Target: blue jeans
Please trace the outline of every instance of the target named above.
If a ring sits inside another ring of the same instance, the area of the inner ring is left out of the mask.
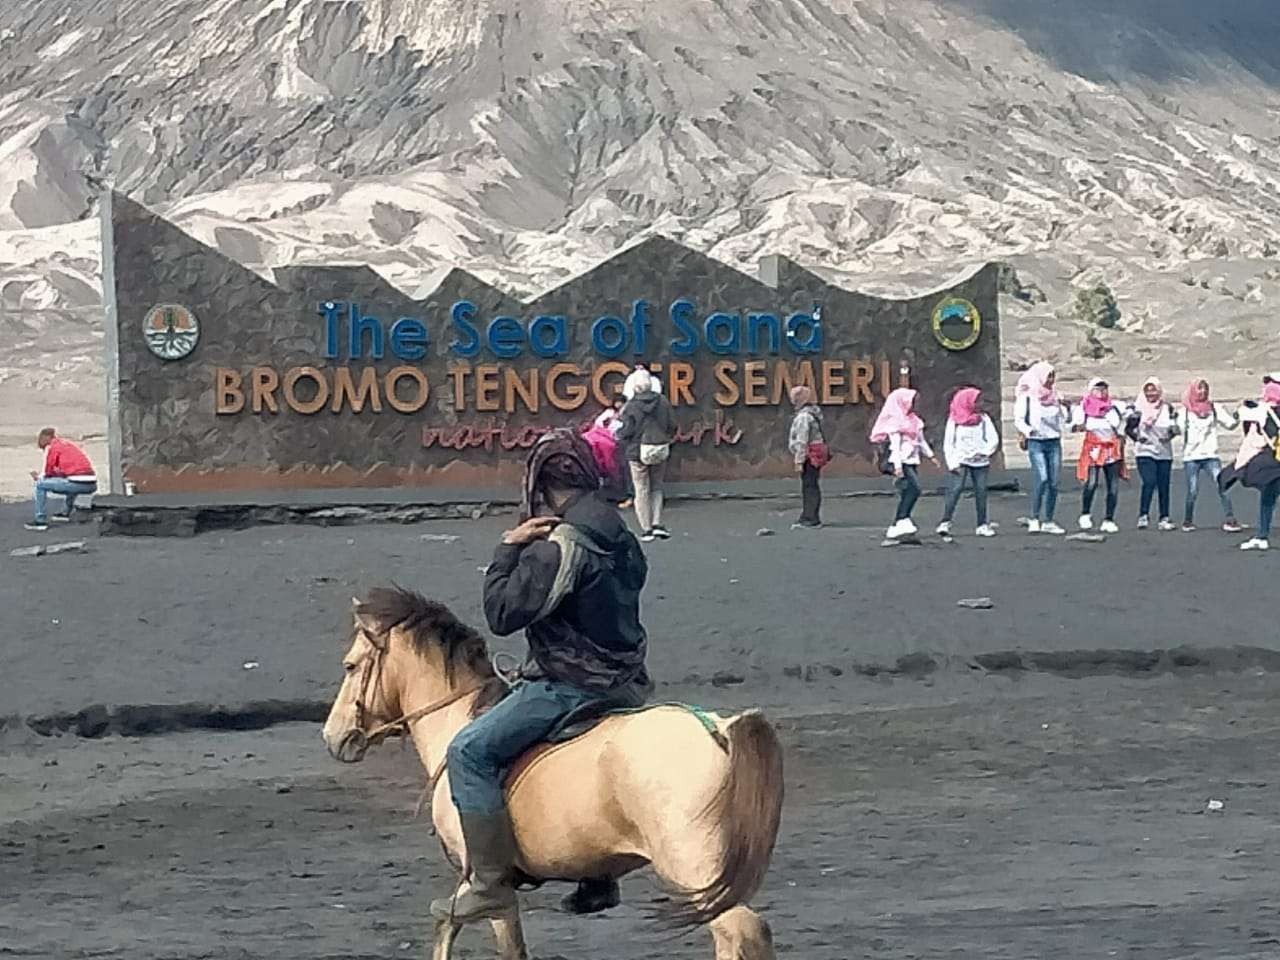
[[[1062,444],[1060,439],[1028,439],[1027,450],[1034,477],[1031,520],[1040,520],[1042,507],[1044,512],[1043,519],[1048,522],[1054,521],[1059,487],[1059,478],[1062,462]]]
[[[47,495],[51,493],[65,497],[66,503],[66,514],[70,515],[74,509],[76,497],[95,494],[97,487],[97,482],[79,482],[57,477],[36,480],[34,492],[35,510],[34,517],[35,523],[47,523]]]
[[[1261,497],[1259,517],[1258,538],[1268,541],[1277,502],[1280,497],[1280,479],[1272,482],[1261,491]]]
[[[1159,519],[1164,520],[1170,518],[1170,496],[1172,461],[1157,459],[1150,457],[1137,457],[1136,462],[1141,478],[1140,507],[1139,516],[1149,516],[1153,496],[1158,494],[1159,512]]]
[[[530,748],[544,740],[566,716],[575,710],[608,696],[559,682],[543,680],[528,680],[517,683],[508,696],[457,734],[447,749],[448,772],[452,798],[460,813],[490,815],[504,808],[503,778],[511,765]]]
[[[943,522],[951,522],[963,491],[966,479],[971,477],[974,491],[977,524],[980,528],[988,523],[988,477],[990,468],[986,466],[978,467],[962,466],[957,470],[948,473],[948,483],[945,496]]]
[[[899,494],[899,502],[895,517],[895,522],[910,518],[913,509],[921,494],[921,487],[918,480],[917,465],[905,464],[902,467],[902,477],[895,480],[895,488]]]
[[[1222,467],[1219,458],[1185,461],[1184,466],[1187,488],[1184,516],[1184,523],[1190,526],[1194,521],[1195,504],[1197,499],[1200,476],[1202,472],[1208,473],[1219,495],[1225,522],[1234,520],[1234,510],[1229,494],[1225,491],[1217,488],[1217,483]]]

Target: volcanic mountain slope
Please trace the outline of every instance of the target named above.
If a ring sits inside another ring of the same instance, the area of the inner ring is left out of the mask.
[[[441,270],[457,264],[522,295],[559,283],[647,231],[659,231],[749,271],[764,253],[784,253],[846,285],[892,291],[939,282],[967,264],[995,257],[1014,263],[1027,287],[1010,277],[1010,360],[1048,353],[1070,364],[1089,351],[1071,307],[1077,290],[1105,281],[1118,295],[1126,329],[1105,343],[1123,363],[1176,368],[1205,356],[1210,368],[1279,364],[1270,312],[1280,295],[1280,26],[1271,0],[726,0],[37,0],[6,0],[0,7],[0,379],[82,391],[98,377],[97,238],[91,215],[97,190],[109,183],[267,276],[281,263],[366,261],[409,292],[430,288]]]

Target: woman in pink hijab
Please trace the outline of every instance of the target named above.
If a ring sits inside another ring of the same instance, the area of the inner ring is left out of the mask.
[[[1020,435],[1020,446],[1026,450],[1034,478],[1028,533],[1062,535],[1066,531],[1055,522],[1055,517],[1063,455],[1062,436],[1066,432],[1069,410],[1056,391],[1056,371],[1050,363],[1042,361],[1032,365],[1020,378],[1017,384],[1015,402],[1015,425]]]
[[[1149,376],[1144,382],[1130,414],[1130,426],[1135,444],[1135,458],[1141,479],[1140,507],[1137,525],[1138,529],[1147,529],[1150,524],[1150,511],[1153,499],[1158,494],[1159,513],[1158,529],[1167,532],[1176,529],[1171,519],[1170,491],[1173,456],[1173,439],[1179,431],[1172,407],[1164,398],[1163,388],[1158,378]]]
[[[975,534],[980,537],[994,537],[997,531],[988,522],[988,504],[987,483],[991,459],[999,446],[999,435],[992,420],[981,408],[981,391],[973,386],[959,389],[951,401],[944,441],[944,457],[948,471],[948,479],[943,518],[936,532],[941,536],[951,536],[953,516],[967,479],[973,484],[977,523]]]
[[[1211,399],[1209,383],[1203,377],[1191,381],[1184,394],[1184,408],[1177,420],[1183,440],[1183,464],[1187,487],[1182,530],[1188,532],[1195,531],[1194,516],[1201,474],[1208,474],[1216,489],[1223,466],[1219,454],[1219,426],[1232,430],[1237,424],[1236,418],[1227,415],[1223,409]],[[1245,528],[1236,520],[1230,495],[1218,489],[1224,518],[1222,528],[1226,533],[1238,533]]]
[[[939,462],[924,436],[924,423],[914,410],[918,391],[908,388],[899,388],[890,393],[874,424],[869,438],[877,445],[887,445],[887,467],[894,477],[899,499],[894,522],[887,531],[887,539],[892,540],[914,536],[918,531],[910,516],[921,493],[918,471],[922,456],[929,458],[936,467]]]
[[[1083,484],[1082,509],[1078,524],[1081,530],[1093,530],[1092,506],[1099,486],[1106,480],[1106,515],[1099,529],[1104,533],[1119,533],[1119,528],[1115,521],[1119,495],[1119,481],[1127,478],[1124,456],[1124,419],[1110,396],[1108,382],[1099,378],[1090,381],[1088,391],[1080,405],[1073,410],[1072,429],[1085,434],[1077,467],[1077,479]]]

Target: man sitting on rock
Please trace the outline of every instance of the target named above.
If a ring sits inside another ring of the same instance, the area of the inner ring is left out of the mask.
[[[43,471],[31,473],[34,482],[34,521],[25,525],[26,529],[43,532],[48,529],[50,518],[55,522],[68,522],[72,517],[77,497],[92,495],[97,491],[97,478],[89,458],[75,443],[57,436],[54,428],[48,426],[39,433],[36,445],[45,452]],[[46,506],[47,496],[51,493],[65,497],[66,506],[63,514],[49,517]]]

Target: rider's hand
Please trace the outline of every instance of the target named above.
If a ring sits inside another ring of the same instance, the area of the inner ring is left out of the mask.
[[[534,517],[525,521],[515,528],[503,533],[502,542],[508,545],[525,545],[539,539],[545,539],[550,533],[553,528],[561,522],[559,518],[553,517]]]

